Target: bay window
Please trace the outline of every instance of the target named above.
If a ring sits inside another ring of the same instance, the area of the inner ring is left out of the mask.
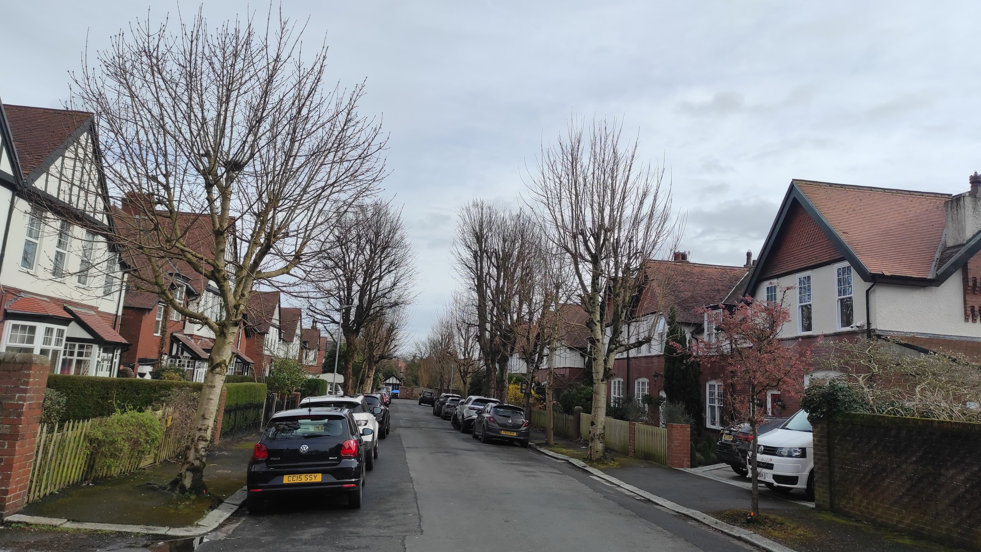
[[[95,346],[91,344],[69,342],[65,344],[64,353],[61,362],[59,374],[72,375],[89,375],[92,367],[93,357]]]

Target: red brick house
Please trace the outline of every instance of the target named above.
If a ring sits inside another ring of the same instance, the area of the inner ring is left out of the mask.
[[[0,194],[5,208],[0,209],[0,227],[3,233],[0,249],[0,351],[40,354],[49,358],[52,373],[116,377],[120,355],[130,344],[119,332],[124,281],[118,245],[114,243],[114,224],[92,114],[76,111],[5,105],[0,108]]]
[[[250,296],[243,336],[245,354],[253,359],[255,372],[264,376],[268,373],[274,358],[279,358],[283,356],[280,334],[280,291],[264,291],[254,290]]]
[[[308,329],[303,329],[301,333],[300,361],[303,365],[304,371],[311,375],[318,376],[322,373],[322,366],[325,352],[326,338],[322,338],[319,328],[310,328]]]

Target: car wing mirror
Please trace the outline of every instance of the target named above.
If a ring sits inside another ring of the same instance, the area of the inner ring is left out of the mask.
[[[363,428],[361,434],[363,436],[369,436],[373,435],[373,430],[369,428]]]
[[[382,412],[382,409],[379,407],[374,407],[373,409],[373,413],[378,414]]]

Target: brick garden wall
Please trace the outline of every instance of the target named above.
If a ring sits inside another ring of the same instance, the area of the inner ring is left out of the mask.
[[[835,415],[832,419],[814,424],[815,464],[815,490],[817,507],[949,545],[981,550],[981,424],[962,423],[872,415]]]
[[[25,504],[34,457],[42,407],[48,372],[48,360],[44,357],[28,354],[0,353],[0,518],[5,518],[21,509]]]

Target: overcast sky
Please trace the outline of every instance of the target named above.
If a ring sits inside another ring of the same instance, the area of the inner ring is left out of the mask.
[[[402,205],[419,266],[418,299],[411,312],[411,340],[422,338],[457,284],[449,253],[458,207],[476,197],[516,206],[538,151],[565,129],[571,116],[622,118],[629,135],[639,135],[643,159],[665,162],[672,176],[676,210],[689,218],[683,244],[696,262],[743,265],[748,248],[757,254],[791,178],[956,193],[968,190],[967,175],[981,168],[981,59],[980,2],[728,2],[568,2],[283,1],[283,12],[290,17],[310,20],[305,37],[316,43],[326,34],[333,77],[345,85],[368,79],[363,112],[382,115],[390,136],[388,162],[392,172],[382,192]],[[5,48],[0,97],[7,103],[60,108],[68,98],[67,72],[78,69],[87,38],[91,49],[104,49],[110,36],[147,12],[137,0],[62,2],[0,0]],[[246,13],[246,3],[208,1],[204,13],[213,22]],[[158,1],[149,6],[154,21],[177,9],[176,2]],[[193,13],[198,4],[187,1],[181,9]]]

